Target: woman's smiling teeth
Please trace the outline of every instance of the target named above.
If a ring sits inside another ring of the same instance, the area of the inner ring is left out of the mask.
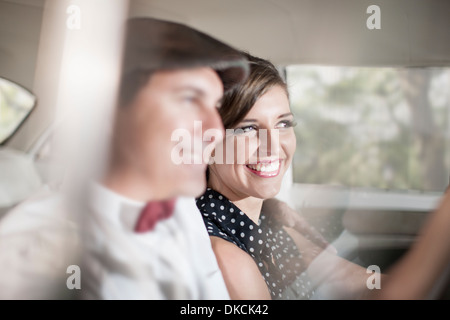
[[[247,164],[246,167],[248,168],[254,173],[261,176],[274,176],[278,175],[280,167],[280,160],[276,160],[278,161],[266,162],[260,162],[256,164]]]

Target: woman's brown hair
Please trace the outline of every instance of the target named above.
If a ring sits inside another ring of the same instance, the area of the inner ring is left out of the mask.
[[[257,57],[253,56],[246,52],[242,52],[249,61],[250,73],[246,81],[225,92],[222,100],[222,104],[219,111],[225,129],[232,129],[243,120],[259,98],[265,94],[268,90],[277,85],[283,88],[288,96],[288,91],[287,86],[274,65],[270,61]],[[209,180],[209,167],[206,172],[206,179]]]
[[[277,85],[281,86],[286,92],[288,94],[287,86],[276,68],[270,61],[250,55],[249,53],[243,52],[243,53],[248,59],[250,67],[250,72],[249,76],[245,82],[224,93],[221,109],[220,107],[219,112],[226,130],[232,128],[242,121],[251,109],[258,99],[274,86]]]

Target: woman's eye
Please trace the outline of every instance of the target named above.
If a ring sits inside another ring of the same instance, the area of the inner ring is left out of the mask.
[[[289,128],[294,127],[298,124],[293,120],[284,120],[286,121],[281,121],[277,126],[277,128]]]
[[[245,126],[247,127],[244,127],[241,129],[245,132],[249,132],[257,129],[253,126]]]
[[[252,125],[248,126],[245,126],[234,129],[234,134],[243,134],[252,132],[256,132],[257,128],[256,126]]]
[[[191,96],[187,96],[183,97],[183,102],[188,103],[194,103],[196,99],[195,97]]]

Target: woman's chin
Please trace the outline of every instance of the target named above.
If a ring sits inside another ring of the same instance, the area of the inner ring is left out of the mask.
[[[259,186],[261,187],[256,186],[252,191],[254,197],[261,199],[269,199],[274,197],[278,194],[280,190],[280,186]]]
[[[281,186],[282,180],[286,170],[281,166],[278,172],[271,177],[269,173],[265,175],[250,169],[252,168],[244,167],[247,182],[247,186],[246,188],[252,196],[261,199],[267,199],[275,197],[279,193]]]

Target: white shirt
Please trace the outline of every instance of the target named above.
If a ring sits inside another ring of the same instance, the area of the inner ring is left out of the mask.
[[[207,232],[193,198],[177,198],[173,216],[158,222],[152,231],[141,233],[134,232],[134,228],[145,203],[134,201],[111,191],[95,183],[91,189],[90,213],[86,215],[86,235],[84,236],[86,249],[83,253],[84,261],[82,267],[82,297],[89,299],[230,299],[225,284],[212,249]]]
[[[76,222],[68,209],[65,197],[58,192],[53,192],[48,186],[44,186],[34,194],[11,210],[0,221],[0,299],[71,299],[76,292],[67,287],[67,279],[70,275],[66,270],[73,265],[78,265],[79,259],[78,245],[79,241]]]

